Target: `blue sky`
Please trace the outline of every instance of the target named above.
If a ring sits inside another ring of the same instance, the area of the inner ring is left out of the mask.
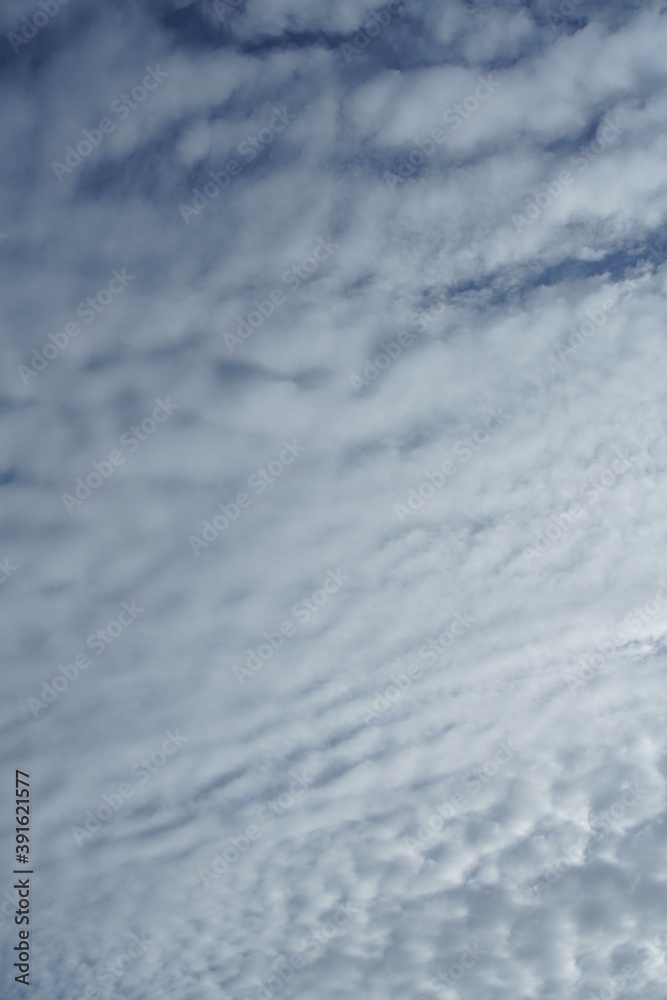
[[[3,444],[0,597],[5,615],[0,744],[5,786],[0,931],[5,956],[17,942],[11,916],[14,768],[30,772],[34,817],[30,987],[36,1000],[189,998],[235,1000],[360,996],[381,1000],[575,1000],[663,1000],[666,974],[664,675],[667,604],[664,419],[667,102],[667,20],[659,3],[411,1],[400,6],[289,0],[244,3],[5,0],[0,13],[3,153],[0,216]],[[3,997],[22,995],[7,961]]]

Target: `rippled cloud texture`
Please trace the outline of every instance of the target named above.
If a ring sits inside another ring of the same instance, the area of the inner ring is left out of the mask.
[[[513,1000],[664,1000],[667,977],[664,708],[667,616],[665,394],[667,18],[660,3],[553,0],[385,4],[314,0],[4,1],[0,10],[3,151],[0,215],[3,443],[0,594],[5,620],[0,706],[3,809],[0,923],[5,998],[24,995],[13,974],[13,768],[31,772],[33,863],[30,994],[35,1000],[335,998]]]

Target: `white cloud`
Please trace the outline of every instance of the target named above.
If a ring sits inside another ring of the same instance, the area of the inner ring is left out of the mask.
[[[410,5],[348,64],[339,48],[374,9],[366,4],[242,6],[220,24],[194,4],[101,6],[84,22],[73,4],[16,56],[6,45],[2,183],[4,365],[0,379],[14,431],[3,465],[6,555],[15,566],[0,594],[9,611],[2,685],[3,761],[30,771],[35,805],[34,996],[80,996],[137,933],[151,940],[115,987],[126,1000],[165,995],[261,999],[261,985],[349,900],[360,912],[279,994],[434,996],[433,977],[452,968],[469,946],[485,952],[455,985],[459,997],[570,996],[586,1000],[633,961],[632,992],[662,997],[663,949],[635,954],[664,930],[662,888],[664,615],[660,608],[629,624],[656,597],[665,542],[662,372],[664,362],[664,14],[598,8],[592,1],[577,8],[589,24],[557,32],[526,8]],[[169,78],[71,175],[58,182],[49,164],[145,75],[147,63],[168,69]],[[180,406],[163,428],[70,517],[59,498],[167,395]],[[179,725],[190,743],[79,848],[69,830]],[[26,701],[134,598],[146,612],[36,720]],[[122,266],[137,278],[28,385],[16,371]],[[306,450],[195,558],[187,540],[295,438]],[[177,207],[270,122],[276,106],[295,116],[186,227]],[[399,185],[384,177],[491,73],[503,84]],[[339,568],[351,578],[240,686],[234,671]],[[262,835],[205,891],[197,872],[255,823]],[[349,377],[407,330],[415,339],[361,394]],[[232,353],[223,338],[277,289],[286,298]],[[449,460],[456,473],[402,521],[393,509]],[[457,795],[465,802],[417,852],[404,842]],[[341,244],[298,283],[285,279],[313,255],[320,239]],[[363,711],[391,689],[392,676],[412,678],[399,697],[370,720]],[[616,115],[628,123],[602,151],[591,145]],[[475,624],[431,655],[458,615]],[[522,748],[496,771],[488,763],[509,739]],[[534,199],[540,213],[517,231],[511,217]],[[639,457],[608,483],[617,448]],[[536,199],[567,168],[574,178],[558,195]],[[565,530],[550,529],[577,501],[585,514]],[[310,785],[298,803],[286,804],[296,772]],[[489,409],[512,415],[487,440]],[[574,331],[587,330],[563,362],[558,352]],[[533,891],[546,871],[554,885]],[[584,170],[571,160],[591,151]],[[540,537],[539,558],[524,558]],[[583,327],[601,309],[604,322]]]

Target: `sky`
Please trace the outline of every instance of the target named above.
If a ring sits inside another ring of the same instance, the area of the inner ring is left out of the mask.
[[[667,977],[664,702],[667,649],[665,308],[667,243],[667,7],[655,2],[410,0],[374,7],[362,0],[187,0],[5,0],[0,9],[0,326],[3,342],[0,583],[5,657],[0,679],[2,997],[26,995],[13,962],[27,939],[33,1000],[343,1000],[664,1000]],[[17,924],[15,769],[29,775],[29,939]]]

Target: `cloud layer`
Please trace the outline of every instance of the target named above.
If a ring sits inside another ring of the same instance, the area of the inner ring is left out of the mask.
[[[3,136],[0,235],[5,362],[0,379],[7,434],[0,480],[4,494],[1,600],[7,610],[0,710],[4,772],[29,771],[34,813],[31,984],[36,1000],[118,996],[127,1000],[290,997],[627,998],[663,999],[665,982],[664,679],[667,603],[664,420],[666,215],[667,20],[659,4],[406,2],[402,6],[279,0],[269,4],[105,1],[90,7],[6,0],[0,12]],[[7,862],[0,931],[7,956],[16,942]],[[13,802],[1,841],[11,861]],[[21,991],[8,961],[4,996]]]

